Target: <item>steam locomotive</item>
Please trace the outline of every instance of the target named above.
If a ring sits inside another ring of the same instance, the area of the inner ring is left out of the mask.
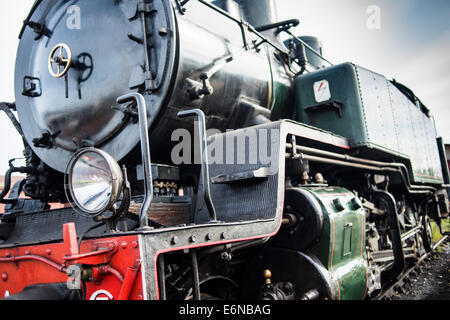
[[[299,20],[277,21],[274,0],[36,0],[22,26],[15,70],[15,102],[0,104],[23,139],[26,166],[17,166],[11,160],[0,202],[7,205],[0,222],[0,297],[7,299],[151,299],[170,300],[233,299],[292,300],[371,299],[432,249],[431,219],[440,224],[449,214],[449,175],[442,139],[437,137],[430,111],[406,86],[352,63],[334,65],[322,56],[322,44],[316,37],[299,37],[291,32]],[[26,174],[24,179],[11,186],[12,173]],[[61,209],[50,209],[53,203],[61,203]]]

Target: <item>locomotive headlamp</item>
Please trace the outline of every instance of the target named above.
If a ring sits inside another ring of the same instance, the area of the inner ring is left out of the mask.
[[[66,176],[68,180],[65,187],[69,189],[73,204],[79,209],[90,216],[96,216],[101,214],[107,210],[112,209],[114,204],[116,203],[122,190],[123,184],[123,174],[117,162],[107,153],[101,150],[93,148],[86,148],[76,153],[70,161],[66,171]]]

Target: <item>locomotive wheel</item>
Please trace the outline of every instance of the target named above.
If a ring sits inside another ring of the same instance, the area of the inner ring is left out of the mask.
[[[424,215],[423,217],[422,215],[422,224],[424,228],[423,229],[422,234],[423,244],[426,251],[426,252],[430,252],[432,250],[433,240],[433,235],[430,220],[428,216]]]

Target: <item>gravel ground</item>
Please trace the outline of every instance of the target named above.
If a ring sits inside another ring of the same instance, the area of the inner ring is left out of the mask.
[[[403,293],[397,293],[392,298],[395,300],[450,300],[450,245],[448,245],[444,248],[442,248],[440,253],[434,253],[431,257],[431,261],[426,261],[422,263],[420,268],[421,272],[410,277],[411,282],[406,284],[403,288],[405,292]]]

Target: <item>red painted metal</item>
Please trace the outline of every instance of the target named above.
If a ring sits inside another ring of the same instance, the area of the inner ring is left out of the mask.
[[[74,223],[67,223],[63,225],[63,240],[65,247],[65,251],[67,256],[71,256],[78,255],[79,253],[76,230],[75,225]]]
[[[93,277],[92,281],[86,282],[86,299],[93,297],[102,298],[106,295],[94,294],[98,292],[107,292],[114,299],[118,299],[127,295],[127,299],[138,299],[143,296],[142,287],[142,278],[140,270],[140,265],[136,265],[136,261],[140,261],[139,245],[122,247],[116,244],[124,242],[130,243],[134,242],[139,243],[136,235],[111,238],[86,240],[81,243],[80,251],[86,253],[67,256],[68,248],[75,248],[66,242],[29,246],[18,247],[0,250],[0,273],[3,281],[0,281],[0,299],[7,290],[10,295],[20,292],[27,286],[35,284],[52,283],[63,283],[71,280],[66,273],[68,267],[73,264],[92,264],[90,268],[94,269],[97,276]],[[50,249],[51,255],[47,255]]]
[[[94,294],[100,290],[105,290],[111,294],[116,299],[122,299],[127,291],[128,297],[123,299],[136,300],[140,300],[143,295],[142,286],[142,278],[140,264],[137,267],[136,273],[134,277],[130,278],[128,269],[132,268],[136,265],[136,261],[141,261],[139,249],[139,244],[135,247],[129,245],[125,248],[116,245],[110,261],[108,267],[98,268],[99,280],[86,283],[86,298],[90,299]],[[137,234],[132,236],[128,236],[105,239],[99,242],[91,241],[83,242],[82,248],[82,252],[89,251],[86,249],[94,247],[103,248],[107,243],[112,241],[117,244],[124,242],[130,243],[134,241],[138,242]],[[121,276],[125,274],[125,277]]]
[[[133,265],[133,266],[127,268],[127,270],[119,295],[119,300],[127,300],[129,297],[132,288],[136,280],[137,275],[140,268],[140,260],[136,259],[134,264]]]
[[[0,299],[7,290],[11,295],[22,291],[24,287],[34,284],[45,283],[67,282],[71,280],[65,273],[69,265],[80,264],[92,266],[93,281],[87,282],[85,295],[87,299],[110,296],[115,299],[143,300],[142,274],[140,262],[144,257],[140,257],[138,236],[136,235],[89,240],[82,241],[80,248],[75,247],[76,237],[75,226],[68,224],[63,229],[63,243],[18,247],[10,249],[0,249],[0,255],[7,258],[0,258],[0,273],[6,272],[13,280],[0,283]],[[159,254],[188,249],[211,246],[219,244],[253,240],[266,237],[270,237],[278,233],[281,226],[281,220],[275,232],[265,235],[235,239],[231,241],[225,240],[205,244],[174,248],[166,248],[156,253],[155,257],[147,257],[153,260],[155,273],[156,298],[159,299],[158,279],[156,263]],[[54,260],[43,257],[48,254],[49,250]],[[284,206],[284,196],[281,204]],[[10,262],[21,262],[16,264]]]

